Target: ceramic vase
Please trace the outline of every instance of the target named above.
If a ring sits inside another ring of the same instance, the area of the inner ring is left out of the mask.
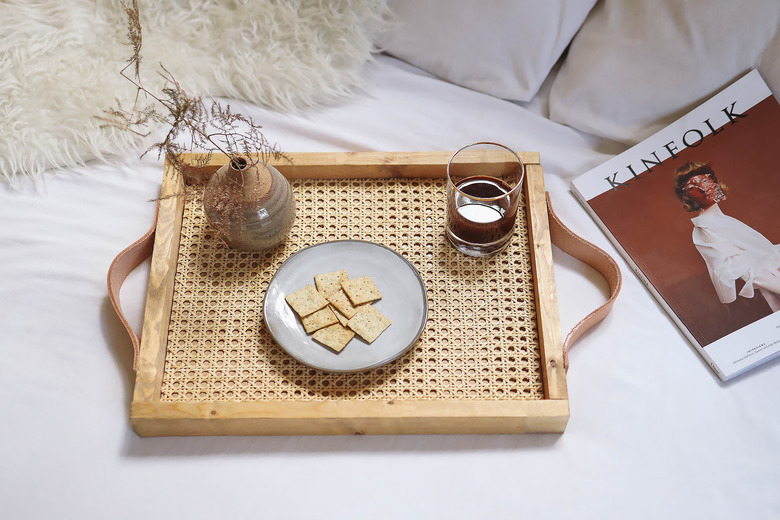
[[[206,215],[212,227],[219,237],[231,248],[246,251],[259,251],[273,247],[284,241],[293,225],[296,212],[296,204],[292,189],[286,178],[274,167],[263,162],[254,163],[242,158],[236,158],[219,169],[211,178],[204,192],[204,207]]]

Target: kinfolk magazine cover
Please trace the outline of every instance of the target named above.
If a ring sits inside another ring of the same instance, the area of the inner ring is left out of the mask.
[[[753,70],[675,122],[616,157],[574,179],[571,189],[637,274],[721,380],[726,381],[780,355],[780,149],[780,106],[757,71]]]

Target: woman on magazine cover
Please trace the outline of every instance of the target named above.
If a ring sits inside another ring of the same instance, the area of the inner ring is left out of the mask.
[[[677,169],[674,175],[675,192],[687,211],[698,213],[691,220],[694,225],[693,242],[706,264],[710,276],[721,303],[730,303],[736,300],[736,280],[741,279],[746,282],[738,295],[747,298],[752,298],[757,287],[774,313],[780,310],[780,244],[774,245],[760,233],[738,220],[724,214],[718,206],[718,202],[725,200],[728,189],[716,176],[709,165],[696,162],[689,162]]]

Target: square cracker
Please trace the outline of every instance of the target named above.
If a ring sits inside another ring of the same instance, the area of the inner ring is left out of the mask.
[[[303,288],[285,297],[287,302],[300,317],[305,317],[328,305],[328,301],[310,284]]]
[[[337,352],[340,352],[354,336],[356,333],[349,329],[344,327],[337,323],[322,329],[317,330],[312,336],[314,340],[324,345]]]
[[[325,295],[325,298],[339,311],[348,319],[352,317],[357,313],[358,309],[352,305],[351,301],[343,290],[339,289]]]
[[[341,286],[349,298],[353,305],[359,305],[375,301],[381,299],[382,295],[369,276],[365,276],[342,282]]]
[[[310,333],[328,326],[339,322],[337,317],[329,305],[328,305],[301,319],[303,325],[306,332]]]
[[[371,344],[391,324],[391,320],[369,304],[361,307],[358,313],[351,318],[348,323],[348,327],[352,329],[366,341]]]
[[[348,322],[348,318],[331,304],[330,307],[333,311],[336,316],[337,320],[341,323],[342,326],[346,327]]]
[[[317,290],[323,294],[323,295],[339,289],[341,288],[341,283],[348,280],[348,275],[346,270],[341,270],[333,272],[320,274],[314,276],[316,286]]]

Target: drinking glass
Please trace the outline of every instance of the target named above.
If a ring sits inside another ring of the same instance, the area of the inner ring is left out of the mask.
[[[456,249],[469,256],[486,257],[504,250],[510,243],[513,235],[519,200],[525,172],[524,165],[518,154],[502,144],[490,142],[478,142],[463,147],[452,155],[447,164],[447,214],[446,237]]]

